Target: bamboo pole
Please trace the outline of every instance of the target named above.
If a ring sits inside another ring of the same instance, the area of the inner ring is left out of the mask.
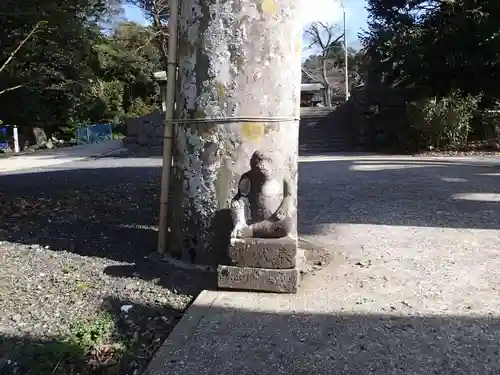
[[[160,211],[159,220],[159,230],[157,251],[161,254],[165,253],[167,249],[169,191],[170,187],[170,174],[172,163],[173,127],[173,118],[175,103],[175,89],[177,65],[177,33],[179,3],[178,0],[171,0],[170,5],[171,12],[168,24],[169,33],[168,42],[168,52],[166,94],[165,118],[163,148],[162,178],[161,183]]]

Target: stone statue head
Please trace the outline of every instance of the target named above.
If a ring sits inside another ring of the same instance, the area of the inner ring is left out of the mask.
[[[250,163],[251,170],[260,174],[264,177],[268,178],[272,176],[276,169],[276,161],[277,161],[273,152],[264,152],[260,150],[256,150],[253,154],[251,158]]]

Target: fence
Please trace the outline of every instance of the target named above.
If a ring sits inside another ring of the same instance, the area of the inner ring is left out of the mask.
[[[76,128],[76,138],[78,142],[84,144],[99,143],[103,141],[110,140],[112,139],[112,124],[95,124],[93,125],[83,126]]]

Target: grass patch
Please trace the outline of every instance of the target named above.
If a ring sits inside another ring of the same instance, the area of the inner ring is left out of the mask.
[[[56,337],[52,340],[39,343],[25,343],[20,347],[16,348],[18,358],[9,359],[3,367],[0,363],[0,372],[25,374],[42,375],[88,375],[92,374],[109,375],[119,372],[119,360],[128,350],[130,343],[121,341],[115,336],[116,324],[112,315],[108,313],[103,313],[91,319],[74,321],[67,333]],[[12,372],[7,370],[11,366]]]
[[[116,132],[118,133],[113,132],[112,135],[112,139],[117,140],[121,140],[126,137],[125,136],[124,134],[120,133]]]

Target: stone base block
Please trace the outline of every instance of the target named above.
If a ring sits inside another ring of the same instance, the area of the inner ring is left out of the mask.
[[[300,272],[297,268],[289,269],[270,269],[219,265],[217,271],[218,287],[222,288],[257,291],[262,291],[280,293],[297,293],[300,276]]]
[[[296,267],[297,241],[289,237],[274,239],[259,238],[241,239],[232,239],[228,250],[229,264],[234,266],[279,269],[291,269]]]
[[[127,136],[123,138],[122,143],[124,147],[137,146],[138,146],[138,142],[137,137],[133,136]]]

